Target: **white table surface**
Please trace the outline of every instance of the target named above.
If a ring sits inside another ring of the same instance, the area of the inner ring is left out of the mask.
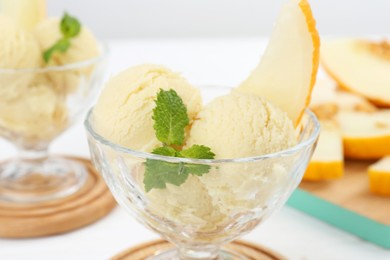
[[[263,51],[266,41],[259,38],[253,39],[184,39],[112,40],[108,42],[111,50],[108,75],[112,75],[130,66],[143,63],[156,63],[163,64],[176,71],[180,71],[188,80],[194,84],[236,85],[245,78],[258,61],[259,55]],[[284,255],[289,259],[339,260],[352,259],[383,260],[390,260],[390,251],[367,242],[289,207],[285,206],[268,220],[243,238],[264,245]],[[122,209],[118,207],[105,218],[91,225],[69,233],[45,238],[14,240],[0,239],[0,260],[24,259],[55,260],[68,259],[106,259],[129,247],[159,237],[138,223]],[[56,140],[50,150],[55,153],[89,156],[83,127],[81,121]],[[11,148],[6,142],[0,140],[0,159],[12,155]]]

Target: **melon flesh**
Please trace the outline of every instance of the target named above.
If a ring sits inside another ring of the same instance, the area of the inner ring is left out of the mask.
[[[379,161],[374,164],[371,165],[368,169],[369,178],[370,182],[370,189],[373,193],[384,196],[390,196],[390,157],[384,157]]]
[[[319,139],[317,145],[316,149],[312,157],[312,161],[343,161],[342,137],[339,129],[334,123],[330,122],[326,122],[322,121],[321,124],[321,130]]]
[[[390,110],[378,110],[380,111],[370,113],[364,112],[340,112],[337,116],[337,120],[341,128],[342,134],[343,135],[344,151],[345,157],[353,159],[378,159],[390,154]]]
[[[364,112],[350,112],[344,111],[339,113],[337,117],[338,122],[340,126],[344,137],[351,138],[365,138],[385,136],[390,136],[390,110],[378,110],[380,111],[370,113]]]
[[[318,141],[316,149],[314,153],[307,169],[303,178],[305,180],[315,181],[320,180],[331,179],[335,179],[339,178],[343,176],[344,169],[343,152],[343,146],[341,133],[339,129],[335,123],[333,122],[322,121],[321,124],[321,132]]]
[[[369,170],[376,172],[384,172],[388,174],[389,174],[389,178],[390,176],[390,156],[383,158],[377,162],[371,165],[370,164]]]
[[[308,6],[306,1],[292,0],[283,6],[282,10],[278,18],[270,40],[260,62],[247,79],[239,86],[238,90],[242,92],[253,94],[266,98],[286,112],[292,121],[297,123],[304,109],[308,104],[310,98],[311,90],[314,84],[318,63],[318,55],[319,41],[318,34],[315,28],[315,21],[311,15],[310,8],[303,8],[302,5]]]
[[[329,120],[333,120],[340,111],[352,111],[369,112],[373,112],[378,110],[375,106],[362,97],[353,93],[337,89],[335,83],[328,79],[320,79],[317,83],[312,95],[312,100],[310,105],[310,109],[314,112],[319,119]]]
[[[379,43],[375,43],[354,39],[343,39],[326,42],[321,46],[321,61],[325,69],[338,83],[342,87],[348,90],[359,94],[367,98],[378,105],[385,106],[390,106],[390,44],[385,42]]]

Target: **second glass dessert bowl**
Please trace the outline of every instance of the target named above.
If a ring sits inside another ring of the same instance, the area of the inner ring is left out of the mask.
[[[73,124],[88,107],[93,99],[97,94],[102,83],[108,51],[105,44],[101,44],[99,56],[80,62],[63,65],[32,69],[0,69],[0,136],[6,139],[15,145],[18,151],[18,157],[0,163],[0,200],[12,203],[29,203],[49,201],[71,195],[80,189],[86,181],[88,173],[82,164],[72,159],[55,156],[49,156],[48,149],[51,141]]]
[[[254,157],[211,160],[178,158],[169,157],[136,151],[111,142],[100,135],[95,130],[93,116],[93,110],[91,110],[85,121],[92,160],[94,164],[101,173],[118,202],[142,224],[158,233],[177,247],[177,248],[158,253],[150,259],[247,259],[237,252],[221,249],[223,245],[249,232],[276,210],[282,206],[300,182],[314,149],[319,132],[319,124],[316,118],[310,111],[306,110],[299,126],[298,144],[292,148],[274,153]],[[180,175],[187,178],[185,182],[179,186],[167,183],[166,188],[147,190],[144,183],[146,166],[155,165],[161,175],[172,174]],[[208,173],[198,176],[193,175],[183,176],[185,167],[207,167]],[[215,91],[221,92],[211,88],[211,96]]]

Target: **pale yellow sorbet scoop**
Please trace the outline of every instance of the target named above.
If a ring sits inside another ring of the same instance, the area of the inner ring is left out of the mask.
[[[124,71],[111,79],[106,85],[94,109],[94,117],[96,130],[103,136],[113,142],[132,149],[140,151],[150,152],[155,148],[161,146],[161,142],[157,138],[153,126],[152,111],[155,106],[155,101],[158,91],[161,89],[167,90],[171,89],[175,90],[182,99],[187,108],[187,113],[191,122],[201,108],[202,103],[199,90],[190,85],[182,76],[162,66],[156,65],[140,65]]]

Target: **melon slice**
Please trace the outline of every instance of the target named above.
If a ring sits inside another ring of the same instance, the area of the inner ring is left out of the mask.
[[[313,102],[311,103],[310,108],[316,115],[320,119],[329,120],[333,120],[339,112],[344,111],[366,112],[369,113],[374,112],[379,110],[372,104],[362,97],[355,94],[339,90],[335,90],[331,93],[323,93],[323,97],[327,97],[323,99],[317,98],[313,98]]]
[[[337,83],[333,80],[328,77],[324,78],[320,77],[317,77],[316,82],[311,95],[311,99],[310,106],[320,104],[327,103],[331,102],[334,95],[337,90]]]
[[[342,88],[359,94],[364,96],[377,105],[381,106],[390,107],[390,43],[385,41],[375,43],[364,40],[352,39],[342,39],[325,42],[321,48],[321,61],[324,68],[338,83]]]
[[[370,184],[370,188],[371,192],[372,192],[379,195],[390,196],[390,157],[385,157],[373,165],[369,166],[368,171]]]
[[[337,179],[342,177],[344,172],[343,149],[341,133],[337,125],[333,122],[321,121],[321,132],[318,141],[316,149],[314,153],[306,171],[303,178],[304,180],[315,181],[333,179]]]
[[[315,26],[315,22],[309,5],[306,0],[291,0],[284,5],[278,18],[272,35],[265,52],[260,62],[245,81],[239,86],[238,91],[255,94],[266,98],[286,112],[293,122],[297,125],[305,108],[308,106],[312,89],[315,83],[319,59],[319,36]]]
[[[369,113],[365,112],[346,112],[348,111],[339,112],[337,116],[337,120],[340,126],[343,135],[344,153],[347,158],[358,159],[378,159],[390,154],[390,110],[377,110],[379,111]]]
[[[369,112],[373,112],[378,110],[377,107],[376,107],[365,99],[360,96],[350,93],[343,91],[336,91],[333,98],[333,102],[337,105],[340,111],[352,111]]]
[[[10,18],[16,23],[24,29],[31,30],[40,22],[46,17],[46,0],[0,0],[0,8],[1,14]]]

